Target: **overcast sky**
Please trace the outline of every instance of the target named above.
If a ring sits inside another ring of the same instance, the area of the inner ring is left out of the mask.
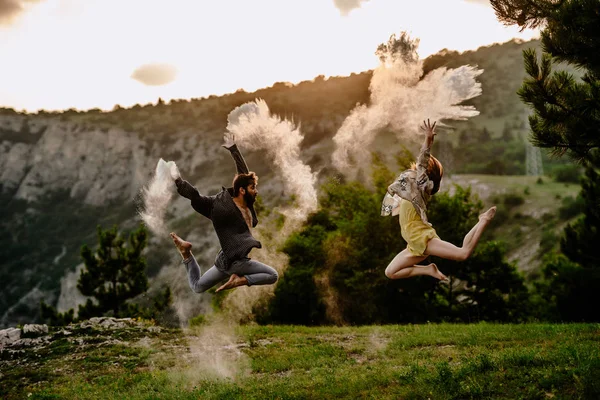
[[[0,106],[35,111],[39,109],[94,108],[111,109],[116,103],[125,106],[155,102],[159,96],[164,99],[201,97],[229,93],[241,88],[252,91],[280,81],[296,83],[320,75],[341,76],[374,68],[378,61],[374,53],[377,45],[387,40],[391,34],[406,31],[414,38],[420,38],[419,54],[423,58],[444,48],[463,51],[498,42],[504,42],[516,37],[527,40],[539,36],[537,31],[518,32],[517,28],[500,25],[487,0],[149,0],[0,0]]]

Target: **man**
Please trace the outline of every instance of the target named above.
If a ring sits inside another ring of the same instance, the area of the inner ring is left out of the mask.
[[[229,150],[236,164],[237,173],[234,178],[232,188],[223,188],[218,194],[211,196],[202,196],[199,191],[178,175],[175,180],[178,192],[181,196],[190,199],[193,209],[211,220],[221,246],[213,266],[203,274],[192,252],[192,244],[171,233],[171,237],[183,258],[183,262],[187,269],[189,285],[194,292],[202,293],[229,276],[228,281],[217,289],[217,292],[245,285],[263,285],[276,283],[278,276],[277,272],[271,267],[250,259],[248,255],[252,248],[262,248],[261,243],[252,236],[251,229],[257,225],[258,220],[253,206],[258,192],[257,188],[258,178],[254,172],[250,172],[232,137],[226,137],[224,147]]]

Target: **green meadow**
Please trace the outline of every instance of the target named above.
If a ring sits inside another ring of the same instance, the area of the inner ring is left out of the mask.
[[[481,323],[477,324],[436,324],[347,327],[262,326],[253,325],[220,327],[208,325],[191,329],[150,329],[146,326],[108,331],[71,327],[51,333],[51,339],[42,345],[6,348],[0,352],[0,397],[6,399],[348,399],[600,399],[600,324],[536,324],[508,325]]]

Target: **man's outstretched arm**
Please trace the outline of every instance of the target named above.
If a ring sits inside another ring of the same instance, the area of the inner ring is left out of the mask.
[[[199,213],[209,218],[210,218],[211,213],[214,200],[214,196],[205,196],[201,195],[197,189],[188,182],[184,180],[179,176],[175,181],[178,193],[182,196],[190,200],[193,208]]]
[[[247,174],[249,171],[248,167],[245,161],[234,140],[234,136],[229,134],[225,134],[224,138],[226,142],[221,146],[229,150],[235,162],[237,174],[241,174],[242,173]]]

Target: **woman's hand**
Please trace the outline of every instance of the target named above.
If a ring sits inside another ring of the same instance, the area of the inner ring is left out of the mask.
[[[428,121],[423,121],[423,126],[420,126],[420,129],[425,132],[425,133],[427,137],[432,139],[436,135],[435,131],[436,121],[434,121],[432,126],[429,119],[426,120]]]

